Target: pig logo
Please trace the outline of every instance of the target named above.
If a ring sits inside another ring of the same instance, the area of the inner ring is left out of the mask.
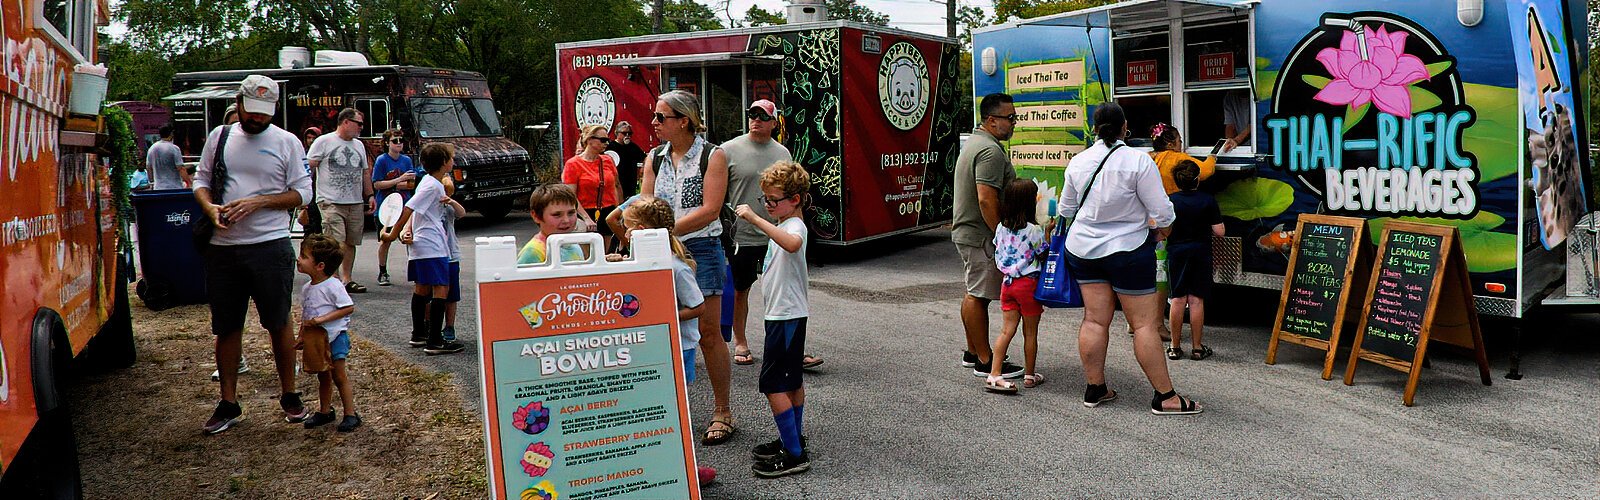
[[[885,116],[894,127],[900,130],[911,130],[921,123],[927,111],[930,85],[927,64],[920,50],[913,44],[902,41],[892,45],[885,52],[878,71],[878,81],[880,104]]]
[[[579,128],[591,125],[601,125],[610,127],[615,118],[615,102],[612,90],[607,82],[601,78],[596,76],[587,78],[579,86],[575,94],[575,118]]]

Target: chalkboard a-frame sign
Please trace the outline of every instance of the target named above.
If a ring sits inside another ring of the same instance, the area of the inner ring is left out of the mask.
[[[1303,214],[1298,217],[1293,247],[1265,363],[1275,365],[1279,341],[1288,342],[1326,351],[1322,374],[1323,381],[1331,379],[1352,289],[1359,291],[1363,288],[1350,278],[1365,279],[1357,270],[1369,260],[1364,218]]]
[[[1402,401],[1411,407],[1430,339],[1474,350],[1483,385],[1491,385],[1489,366],[1458,234],[1455,227],[1397,221],[1389,221],[1384,227],[1368,287],[1365,307],[1348,362],[1344,383],[1352,386],[1358,361],[1365,360],[1410,374]]]

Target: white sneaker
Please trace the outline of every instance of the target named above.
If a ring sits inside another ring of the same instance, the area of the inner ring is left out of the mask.
[[[240,363],[237,373],[242,374],[249,372],[249,368],[246,361],[242,357]],[[220,381],[220,370],[214,370],[211,376],[211,381]]]

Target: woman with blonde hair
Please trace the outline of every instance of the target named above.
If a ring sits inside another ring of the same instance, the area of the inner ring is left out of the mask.
[[[577,154],[565,162],[561,181],[571,187],[577,195],[581,206],[580,216],[589,228],[598,232],[606,238],[608,248],[613,231],[607,224],[601,223],[616,207],[621,197],[617,167],[609,155],[604,154],[611,141],[605,125],[588,125],[581,128],[576,150]]]
[[[727,273],[727,261],[720,238],[723,227],[718,219],[728,191],[728,158],[721,149],[705,140],[701,135],[705,130],[700,114],[700,100],[691,93],[675,89],[658,97],[652,119],[653,131],[663,144],[647,152],[641,185],[641,195],[658,197],[668,202],[677,218],[672,233],[681,239],[696,263],[696,281],[706,299],[704,318],[721,318],[721,301]],[[700,345],[712,383],[715,407],[711,422],[702,440],[704,445],[717,445],[728,441],[736,431],[730,408],[731,361],[726,338],[722,334],[719,321],[702,321],[698,326],[701,333]]]

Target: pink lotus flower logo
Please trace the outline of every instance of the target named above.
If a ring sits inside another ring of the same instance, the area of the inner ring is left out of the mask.
[[[1390,32],[1383,26],[1376,30],[1353,23],[1354,30],[1344,30],[1339,48],[1323,48],[1316,57],[1333,77],[1313,98],[1334,105],[1345,105],[1356,108],[1372,103],[1381,111],[1392,115],[1410,118],[1413,110],[1410,85],[1430,78],[1430,73],[1418,57],[1405,53],[1405,43],[1409,33],[1402,31]]]

